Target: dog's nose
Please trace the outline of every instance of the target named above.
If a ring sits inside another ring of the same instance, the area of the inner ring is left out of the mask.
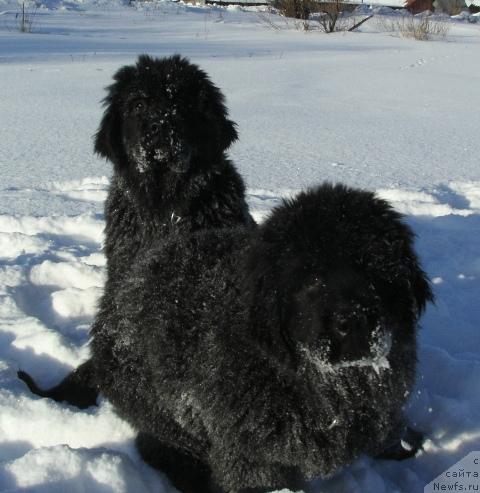
[[[159,123],[156,122],[152,122],[150,125],[150,131],[151,133],[155,133],[159,132],[161,127]]]
[[[371,330],[367,317],[362,314],[351,314],[347,315],[343,313],[336,313],[332,318],[331,335],[332,333],[332,360],[355,360],[366,356],[369,352],[370,336]]]
[[[355,337],[359,333],[365,333],[368,324],[367,319],[364,314],[349,314],[337,313],[333,318],[333,329],[336,335],[339,339],[343,339],[347,337]]]

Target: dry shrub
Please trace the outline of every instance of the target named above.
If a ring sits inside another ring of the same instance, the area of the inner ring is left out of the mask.
[[[323,1],[311,0],[276,0],[274,6],[279,13],[286,18],[291,18],[296,19],[294,26],[298,29],[306,31],[315,30],[319,30],[327,33],[351,30],[360,25],[367,19],[363,19],[358,22],[358,18],[350,14],[355,9],[355,5],[346,4],[338,0]]]
[[[315,9],[316,3],[314,0],[275,0],[273,4],[274,6],[283,16],[303,20],[308,20],[310,15]]]
[[[20,10],[15,17],[17,22],[18,30],[24,33],[28,33],[32,32],[34,25],[37,9],[38,8],[36,4],[31,4],[28,2],[23,2],[21,5]]]
[[[357,19],[350,13],[355,9],[355,5],[345,4],[338,0],[332,0],[330,1],[316,3],[318,15],[317,13],[314,17],[319,24],[321,30],[327,33],[331,33],[337,31],[346,31],[351,29],[356,23]]]
[[[440,19],[433,19],[430,15],[426,14],[415,15],[409,14],[394,16],[377,16],[377,24],[382,31],[396,33],[403,37],[413,38],[417,40],[427,40],[436,37],[445,37],[448,33],[449,27],[448,23]]]

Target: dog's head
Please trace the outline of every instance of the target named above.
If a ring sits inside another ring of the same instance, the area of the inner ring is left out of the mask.
[[[113,162],[117,172],[137,175],[170,173],[179,174],[190,172],[193,168],[211,165],[237,138],[235,124],[229,120],[223,96],[217,87],[211,82],[206,74],[195,65],[177,55],[168,58],[156,59],[142,54],[135,65],[122,67],[114,76],[115,81],[108,89],[108,94],[104,101],[106,109],[95,139],[95,152]]]
[[[327,362],[351,361],[370,357],[374,347],[389,339],[399,343],[411,344],[414,337],[417,320],[432,296],[428,281],[420,266],[413,248],[413,233],[400,217],[387,203],[368,192],[328,184],[298,196],[277,208],[259,230],[257,239],[250,254],[249,270],[253,297],[263,303],[264,307],[253,304],[258,312],[267,309],[269,320],[277,320],[284,342],[295,350],[301,348],[320,354]]]

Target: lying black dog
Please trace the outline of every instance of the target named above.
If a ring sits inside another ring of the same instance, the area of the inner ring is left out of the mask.
[[[139,253],[127,277],[108,286],[93,329],[92,357],[97,385],[121,415],[138,430],[137,447],[145,460],[165,472],[179,489],[190,492],[264,490],[286,487],[297,488],[308,478],[330,475],[363,453],[401,459],[413,455],[420,445],[419,436],[403,425],[402,408],[415,379],[416,321],[432,294],[412,248],[412,234],[385,202],[374,197],[372,193],[325,185],[279,207],[256,232],[241,228],[212,229],[172,236]],[[400,447],[401,439],[411,443],[409,451]]]
[[[261,227],[254,229],[243,200],[243,187],[230,209],[237,224],[216,224],[208,214],[200,214],[211,222],[196,223],[197,208],[169,208],[172,203],[184,204],[185,191],[173,179],[167,181],[177,191],[163,206],[153,204],[165,183],[156,165],[123,172],[114,157],[117,181],[110,192],[107,233],[108,282],[92,331],[92,358],[87,364],[89,382],[113,403],[118,413],[138,429],[137,446],[145,461],[163,470],[180,490],[192,492],[268,490],[285,487],[296,488],[312,477],[330,475],[362,454],[398,458],[414,455],[420,445],[420,437],[403,424],[402,407],[414,382],[417,320],[432,294],[412,248],[412,233],[387,203],[367,192],[326,184],[278,207]],[[83,393],[86,372],[72,373],[57,389],[42,393],[59,399],[62,391],[70,402]],[[201,203],[214,203],[218,196],[231,197],[224,189],[206,188]],[[144,192],[137,196],[127,185],[131,172]],[[121,208],[111,206],[122,189],[131,202],[120,200]],[[150,211],[165,221],[150,231],[151,221]],[[138,163],[144,152],[136,151],[126,163]],[[123,134],[136,135],[131,126],[124,123]],[[169,167],[169,173],[179,173],[181,164]],[[171,212],[187,221],[169,221]],[[411,443],[408,451],[400,446],[402,438]],[[121,140],[126,148],[133,149],[125,135]],[[193,154],[182,149],[180,161]]]

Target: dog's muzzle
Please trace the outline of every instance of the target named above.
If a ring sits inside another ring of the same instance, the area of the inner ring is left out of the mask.
[[[172,143],[156,142],[150,138],[146,138],[143,142],[133,147],[131,153],[135,166],[140,173],[145,173],[154,169],[165,168],[175,173],[184,173],[188,171],[191,165],[192,153],[190,146],[180,143],[170,142]]]

